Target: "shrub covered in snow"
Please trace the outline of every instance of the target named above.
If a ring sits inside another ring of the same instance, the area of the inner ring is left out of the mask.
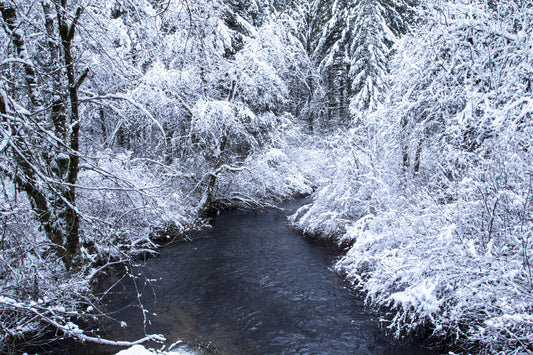
[[[100,154],[92,160],[92,166],[80,175],[80,211],[87,217],[83,221],[87,257],[92,259],[106,257],[122,259],[142,253],[153,251],[156,246],[150,239],[154,228],[170,228],[178,235],[190,229],[197,223],[194,202],[179,186],[173,186],[181,179],[188,179],[188,174],[181,174],[173,168],[146,159],[134,159],[130,153],[112,154],[108,152]]]
[[[328,156],[331,163],[330,170],[322,171],[323,175],[320,187],[313,195],[313,203],[303,206],[290,218],[294,225],[307,235],[332,239],[341,246],[348,246],[352,241],[346,232],[349,226],[360,218],[381,208],[383,203],[380,199],[387,196],[386,191],[388,185],[384,183],[369,159],[367,151],[360,148],[357,132],[353,130],[348,133],[341,133],[326,140]]]

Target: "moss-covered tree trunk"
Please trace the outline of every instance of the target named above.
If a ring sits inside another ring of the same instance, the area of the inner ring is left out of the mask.
[[[9,154],[13,155],[14,166],[12,170],[1,168],[28,197],[44,232],[68,270],[80,266],[80,217],[76,207],[76,186],[79,170],[79,134],[80,124],[78,90],[87,75],[87,70],[77,77],[72,54],[72,44],[78,21],[82,13],[82,7],[78,8],[73,16],[68,15],[67,0],[55,0],[51,3],[42,2],[44,25],[48,50],[47,63],[39,69],[46,74],[37,76],[32,59],[27,51],[23,33],[19,28],[19,20],[16,7],[8,0],[0,0],[0,11],[2,15],[3,27],[11,41],[13,55],[19,58],[23,68],[22,73],[13,75],[22,75],[26,84],[26,93],[17,93],[13,87],[13,95],[18,95],[20,102],[27,102],[27,110],[16,109],[9,101],[3,99],[0,108],[3,123],[10,127],[13,136],[9,145]],[[47,107],[43,102],[51,102]]]

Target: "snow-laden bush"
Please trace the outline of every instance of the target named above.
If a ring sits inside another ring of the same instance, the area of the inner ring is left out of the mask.
[[[348,246],[352,241],[346,233],[348,227],[360,218],[370,213],[374,213],[381,208],[382,202],[376,196],[377,191],[383,196],[388,196],[385,192],[388,187],[383,181],[377,170],[372,165],[366,150],[362,150],[356,137],[356,131],[352,130],[349,134],[340,134],[328,140],[328,152],[333,168],[328,172],[323,172],[327,180],[322,180],[320,186],[313,196],[313,202],[300,208],[290,219],[297,228],[308,235],[333,239],[340,246]]]
[[[191,228],[196,221],[196,212],[193,201],[179,186],[172,186],[178,181],[188,178],[186,174],[182,175],[176,170],[153,161],[141,159],[132,159],[131,153],[113,154],[108,153],[101,154],[92,161],[92,167],[80,174],[80,190],[79,209],[86,217],[83,221],[85,243],[96,250],[86,250],[88,258],[109,257],[113,259],[128,259],[127,255],[148,252],[157,247],[149,240],[154,229],[169,228],[178,235]]]
[[[366,295],[368,304],[378,309],[385,308],[392,312],[387,316],[390,332],[400,339],[432,330],[435,338],[457,346],[465,351],[473,349],[490,353],[528,348],[532,342],[531,304],[533,304],[530,261],[533,250],[531,243],[532,222],[523,218],[531,214],[531,186],[521,191],[520,196],[510,190],[494,193],[486,189],[495,182],[485,175],[487,185],[467,178],[454,185],[455,201],[444,203],[440,195],[450,196],[451,190],[435,193],[416,185],[402,187],[370,173],[358,176],[345,174],[346,162],[339,158],[339,166],[331,181],[314,193],[312,204],[302,207],[291,219],[298,228],[309,234],[329,237],[341,246],[351,245],[346,255],[336,264],[335,269],[346,277],[354,287]],[[503,173],[492,168],[491,173]]]
[[[238,171],[224,173],[220,178],[217,194],[219,201],[223,204],[231,206],[254,207],[272,204],[281,200],[300,195],[309,194],[312,192],[312,183],[304,177],[298,166],[295,165],[281,149],[275,148],[271,148],[263,152],[252,155],[244,162]]]
[[[86,161],[78,181],[79,194],[77,208],[80,214],[83,232],[80,239],[83,265],[75,272],[67,272],[64,265],[54,252],[54,247],[40,229],[36,216],[24,195],[17,193],[12,184],[4,180],[1,189],[2,216],[3,230],[0,245],[0,330],[0,349],[7,349],[11,346],[18,346],[15,341],[24,339],[24,345],[30,346],[46,340],[42,337],[49,332],[88,341],[90,335],[76,325],[82,319],[89,319],[100,314],[98,300],[91,292],[91,283],[108,267],[122,263],[129,265],[132,259],[142,254],[154,253],[157,246],[152,239],[155,229],[166,230],[170,228],[173,234],[178,234],[199,226],[195,206],[182,190],[169,184],[188,177],[169,167],[146,160],[133,159],[129,153],[115,155],[108,152],[104,152]],[[102,340],[90,339],[98,342]]]
[[[326,146],[321,145],[321,138],[306,137],[299,129],[294,128],[292,120],[288,117],[281,117],[276,120],[280,124],[270,137],[271,142],[246,158],[239,168],[232,170],[228,169],[220,175],[216,193],[217,198],[224,205],[230,206],[253,207],[271,205],[290,198],[311,194],[330,169],[329,153]]]
[[[311,194],[313,187],[313,182],[307,178],[301,168],[282,150],[278,148],[272,148],[252,156],[244,163],[239,171],[234,173],[229,172],[222,176],[218,193],[221,200],[227,200],[229,205],[234,205],[246,207],[253,207],[260,206],[264,204],[272,204],[293,197]]]
[[[431,200],[422,201],[417,204],[407,203],[376,215],[369,215],[359,220],[347,229],[347,236],[355,242],[346,255],[336,265],[336,269],[347,277],[354,286],[365,293],[370,304],[377,307],[386,307],[393,311],[389,328],[398,338],[431,328],[433,335],[468,348],[474,344],[480,345],[489,353],[530,346],[531,326],[530,306],[533,301],[529,276],[523,264],[523,256],[519,250],[521,246],[517,241],[498,246],[494,240],[485,249],[481,248],[479,234],[464,233],[466,228],[472,229],[483,213],[477,202],[466,201],[445,205],[437,205]],[[509,339],[510,333],[517,339]]]

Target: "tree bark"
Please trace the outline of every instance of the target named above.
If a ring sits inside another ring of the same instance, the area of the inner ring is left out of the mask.
[[[70,129],[68,161],[68,169],[63,193],[65,198],[68,203],[65,207],[66,237],[66,246],[67,251],[73,258],[74,265],[80,260],[76,260],[80,249],[79,242],[79,228],[80,222],[79,215],[75,209],[76,203],[76,190],[75,186],[78,178],[79,168],[79,134],[80,126],[79,107],[78,90],[87,74],[87,70],[82,74],[79,79],[76,79],[73,56],[72,55],[72,42],[76,30],[76,26],[83,11],[81,7],[77,8],[74,18],[69,26],[65,19],[66,6],[67,0],[61,0],[61,6],[58,7],[57,13],[59,32],[63,53],[63,58],[66,69],[66,73],[68,85],[68,92],[70,103]]]
[[[215,163],[213,171],[209,177],[207,189],[205,193],[206,195],[204,202],[201,208],[204,214],[209,214],[212,212],[214,200],[214,191],[218,175],[218,170],[222,165],[224,152],[226,147],[229,131],[225,131],[222,136],[217,156],[215,158]]]

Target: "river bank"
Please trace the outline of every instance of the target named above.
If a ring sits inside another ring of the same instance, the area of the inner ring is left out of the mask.
[[[334,269],[345,278],[352,289],[364,296],[369,308],[379,310],[387,322],[387,330],[394,337],[401,340],[419,336],[428,337],[437,350],[461,353],[502,354],[515,354],[532,351],[531,338],[533,327],[531,312],[532,303],[530,268],[531,247],[524,217],[530,213],[530,188],[525,188],[518,196],[508,190],[497,198],[494,191],[490,192],[491,209],[488,209],[489,192],[483,192],[485,181],[466,179],[433,189],[431,177],[428,172],[410,180],[404,180],[405,171],[395,171],[387,164],[370,157],[351,142],[341,142],[342,134],[338,139],[336,170],[327,181],[313,193],[311,202],[300,209],[289,218],[295,230],[316,238],[322,238],[346,252],[335,264]],[[515,170],[519,175],[524,170]]]

